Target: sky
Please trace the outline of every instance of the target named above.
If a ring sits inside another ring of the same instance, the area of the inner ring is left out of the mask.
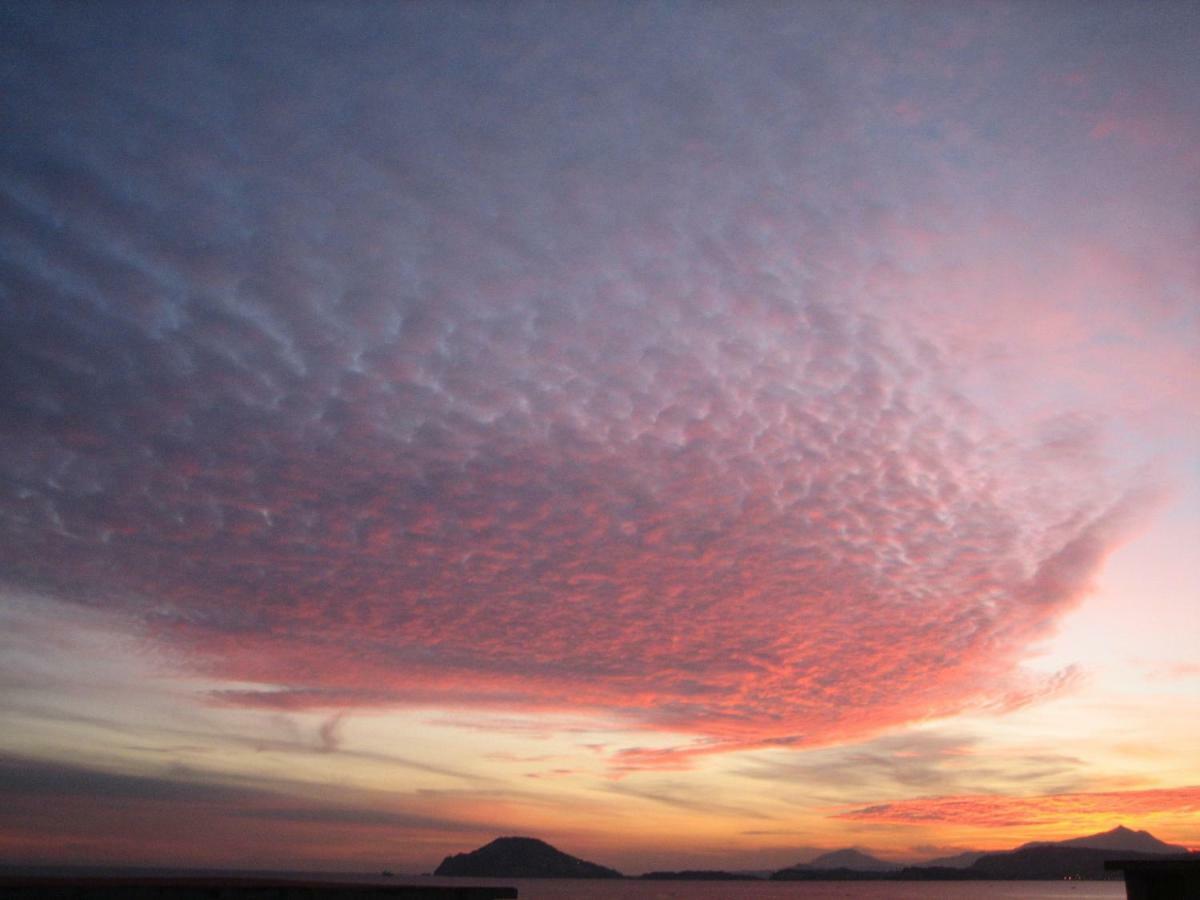
[[[614,868],[777,868],[847,845],[901,861],[1131,826],[1194,848],[1200,841],[1200,23],[1200,7],[1189,2],[205,3],[0,3],[0,862],[420,871],[502,834],[530,835]]]

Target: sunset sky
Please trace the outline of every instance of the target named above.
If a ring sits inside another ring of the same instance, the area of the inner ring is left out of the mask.
[[[502,834],[527,834],[614,868],[775,868],[851,844],[900,861],[1130,826],[1200,848],[1200,5],[1193,2],[266,3],[2,3],[0,12],[0,862],[420,871]]]

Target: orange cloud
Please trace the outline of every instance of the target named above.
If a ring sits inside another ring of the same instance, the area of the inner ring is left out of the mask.
[[[1020,797],[997,795],[973,795],[915,798],[855,809],[835,814],[836,818],[898,824],[941,823],[966,827],[1000,828],[1053,825],[1069,820],[1094,817],[1131,817],[1162,813],[1200,813],[1200,786],[1129,791],[1074,793]]]

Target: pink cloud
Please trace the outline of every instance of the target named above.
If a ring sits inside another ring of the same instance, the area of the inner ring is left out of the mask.
[[[228,603],[202,602],[188,582],[176,582],[179,599],[152,620],[157,634],[190,649],[189,658],[214,675],[283,687],[221,692],[220,700],[279,709],[405,704],[604,711],[635,725],[704,734],[698,745],[664,750],[628,750],[613,761],[621,768],[684,764],[695,755],[753,746],[806,745],[861,735],[904,722],[976,707],[1012,708],[1046,692],[1016,685],[1008,674],[1025,646],[1086,593],[1097,567],[1141,512],[1136,494],[1107,507],[1097,496],[1063,525],[1057,501],[1041,509],[1027,498],[1029,468],[1011,485],[985,437],[951,417],[971,413],[954,397],[910,384],[896,348],[846,317],[812,309],[805,316],[826,331],[792,346],[793,360],[835,387],[828,395],[777,392],[778,374],[731,368],[727,381],[714,380],[695,349],[647,352],[627,372],[610,371],[605,406],[592,405],[590,395],[545,410],[557,428],[554,442],[498,442],[482,457],[472,422],[442,423],[426,466],[434,474],[454,460],[427,500],[413,497],[389,474],[393,461],[359,451],[346,472],[362,468],[376,488],[352,509],[326,505],[322,553],[272,557],[288,579],[287,603],[249,594],[231,576],[257,557],[209,562],[212,574],[228,573]],[[610,430],[623,409],[638,417],[631,384],[645,377],[660,381],[658,407],[621,438]],[[297,521],[297,499],[277,492],[270,500],[274,525],[250,513],[247,537]],[[322,568],[333,557],[355,561],[332,574]]]
[[[996,795],[976,795],[918,798],[871,806],[836,814],[837,818],[893,823],[945,823],[966,826],[1005,828],[1009,827],[1053,825],[1078,816],[1101,816],[1112,817],[1148,815],[1158,813],[1194,813],[1200,810],[1200,786],[1144,790],[1058,794],[1024,797]]]
[[[507,330],[476,318],[432,320],[426,349],[380,348],[350,411],[339,405],[340,389],[318,399],[313,416],[266,418],[162,454],[143,490],[131,488],[95,514],[94,530],[123,535],[99,556],[75,555],[66,570],[114,595],[154,598],[136,610],[152,638],[182,651],[187,665],[214,677],[263,686],[218,691],[216,701],[285,710],[407,705],[595,712],[632,726],[697,734],[700,743],[669,750],[630,750],[613,760],[617,767],[681,765],[697,755],[756,746],[812,746],[967,709],[1010,709],[1044,694],[1012,677],[1025,649],[1086,595],[1102,562],[1144,515],[1148,496],[1105,486],[1100,462],[1055,431],[1054,453],[1028,453],[958,392],[921,346],[859,313],[757,293],[749,286],[701,292],[686,320],[672,321],[659,306],[640,306],[618,321],[589,314],[584,324],[554,307],[512,309],[522,352],[503,357],[484,337]],[[65,538],[47,530],[39,538],[44,559],[63,558]],[[408,381],[395,381],[397,357],[410,360]]]
[[[258,59],[209,58],[203,45],[168,59],[152,26],[107,66],[46,54],[12,70],[41,72],[45,93],[7,157],[20,246],[5,316],[5,417],[2,576],[78,603],[112,607],[183,669],[235,683],[210,701],[284,710],[418,705],[452,710],[573,711],[685,736],[678,749],[625,748],[618,766],[682,765],[697,754],[757,746],[815,746],[964,710],[1010,709],[1070,686],[1072,677],[1032,688],[1016,673],[1024,654],[1088,594],[1101,567],[1154,503],[1137,478],[1104,457],[1104,423],[1156,394],[1155,422],[1189,408],[1200,383],[1188,343],[1192,232],[1121,227],[1146,202],[1187,222],[1153,167],[1137,169],[1150,191],[1123,190],[1108,209],[1081,203],[1106,155],[1078,181],[1056,95],[1030,118],[1025,87],[1081,65],[1080,59],[1033,59],[1024,14],[887,10],[817,18],[811,59],[796,65],[794,31],[706,8],[669,60],[645,42],[655,29],[614,32],[604,13],[568,9],[562,31],[518,8],[477,11],[478,24],[513,16],[511,49],[482,25],[466,39],[423,5],[398,5],[362,34],[354,59],[311,67],[330,47],[326,22],[265,23],[261,46],[280,89],[257,97],[256,116],[230,116],[228,85],[262,83]],[[1030,155],[1070,187],[1023,204]],[[1036,34],[1075,35],[1078,23],[1049,10]],[[424,34],[420,53],[396,55],[394,37]],[[1164,94],[1154,116],[1188,107]],[[187,130],[163,111],[186,109]]]

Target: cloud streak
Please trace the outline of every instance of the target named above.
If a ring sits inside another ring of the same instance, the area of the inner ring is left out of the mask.
[[[6,799],[0,814],[0,844],[8,860],[34,864],[68,855],[74,862],[97,864],[117,862],[159,865],[209,865],[226,860],[257,867],[294,863],[306,851],[327,860],[373,862],[395,852],[396,837],[403,836],[418,847],[427,841],[475,838],[497,829],[497,824],[430,814],[428,805],[410,797],[358,796],[336,806],[314,796],[301,783],[278,782],[268,787],[220,779],[209,773],[178,772],[155,775],[123,773],[52,761],[0,756],[0,787]],[[398,803],[408,802],[414,809],[395,808]]]
[[[838,814],[840,818],[886,823],[946,822],[966,827],[971,826],[1003,828],[1053,825],[1075,818],[1090,816],[1104,819],[1178,813],[1193,814],[1200,808],[1200,787],[1183,787],[1128,791],[1072,793],[1025,797],[992,795],[919,798],[857,809]]]

